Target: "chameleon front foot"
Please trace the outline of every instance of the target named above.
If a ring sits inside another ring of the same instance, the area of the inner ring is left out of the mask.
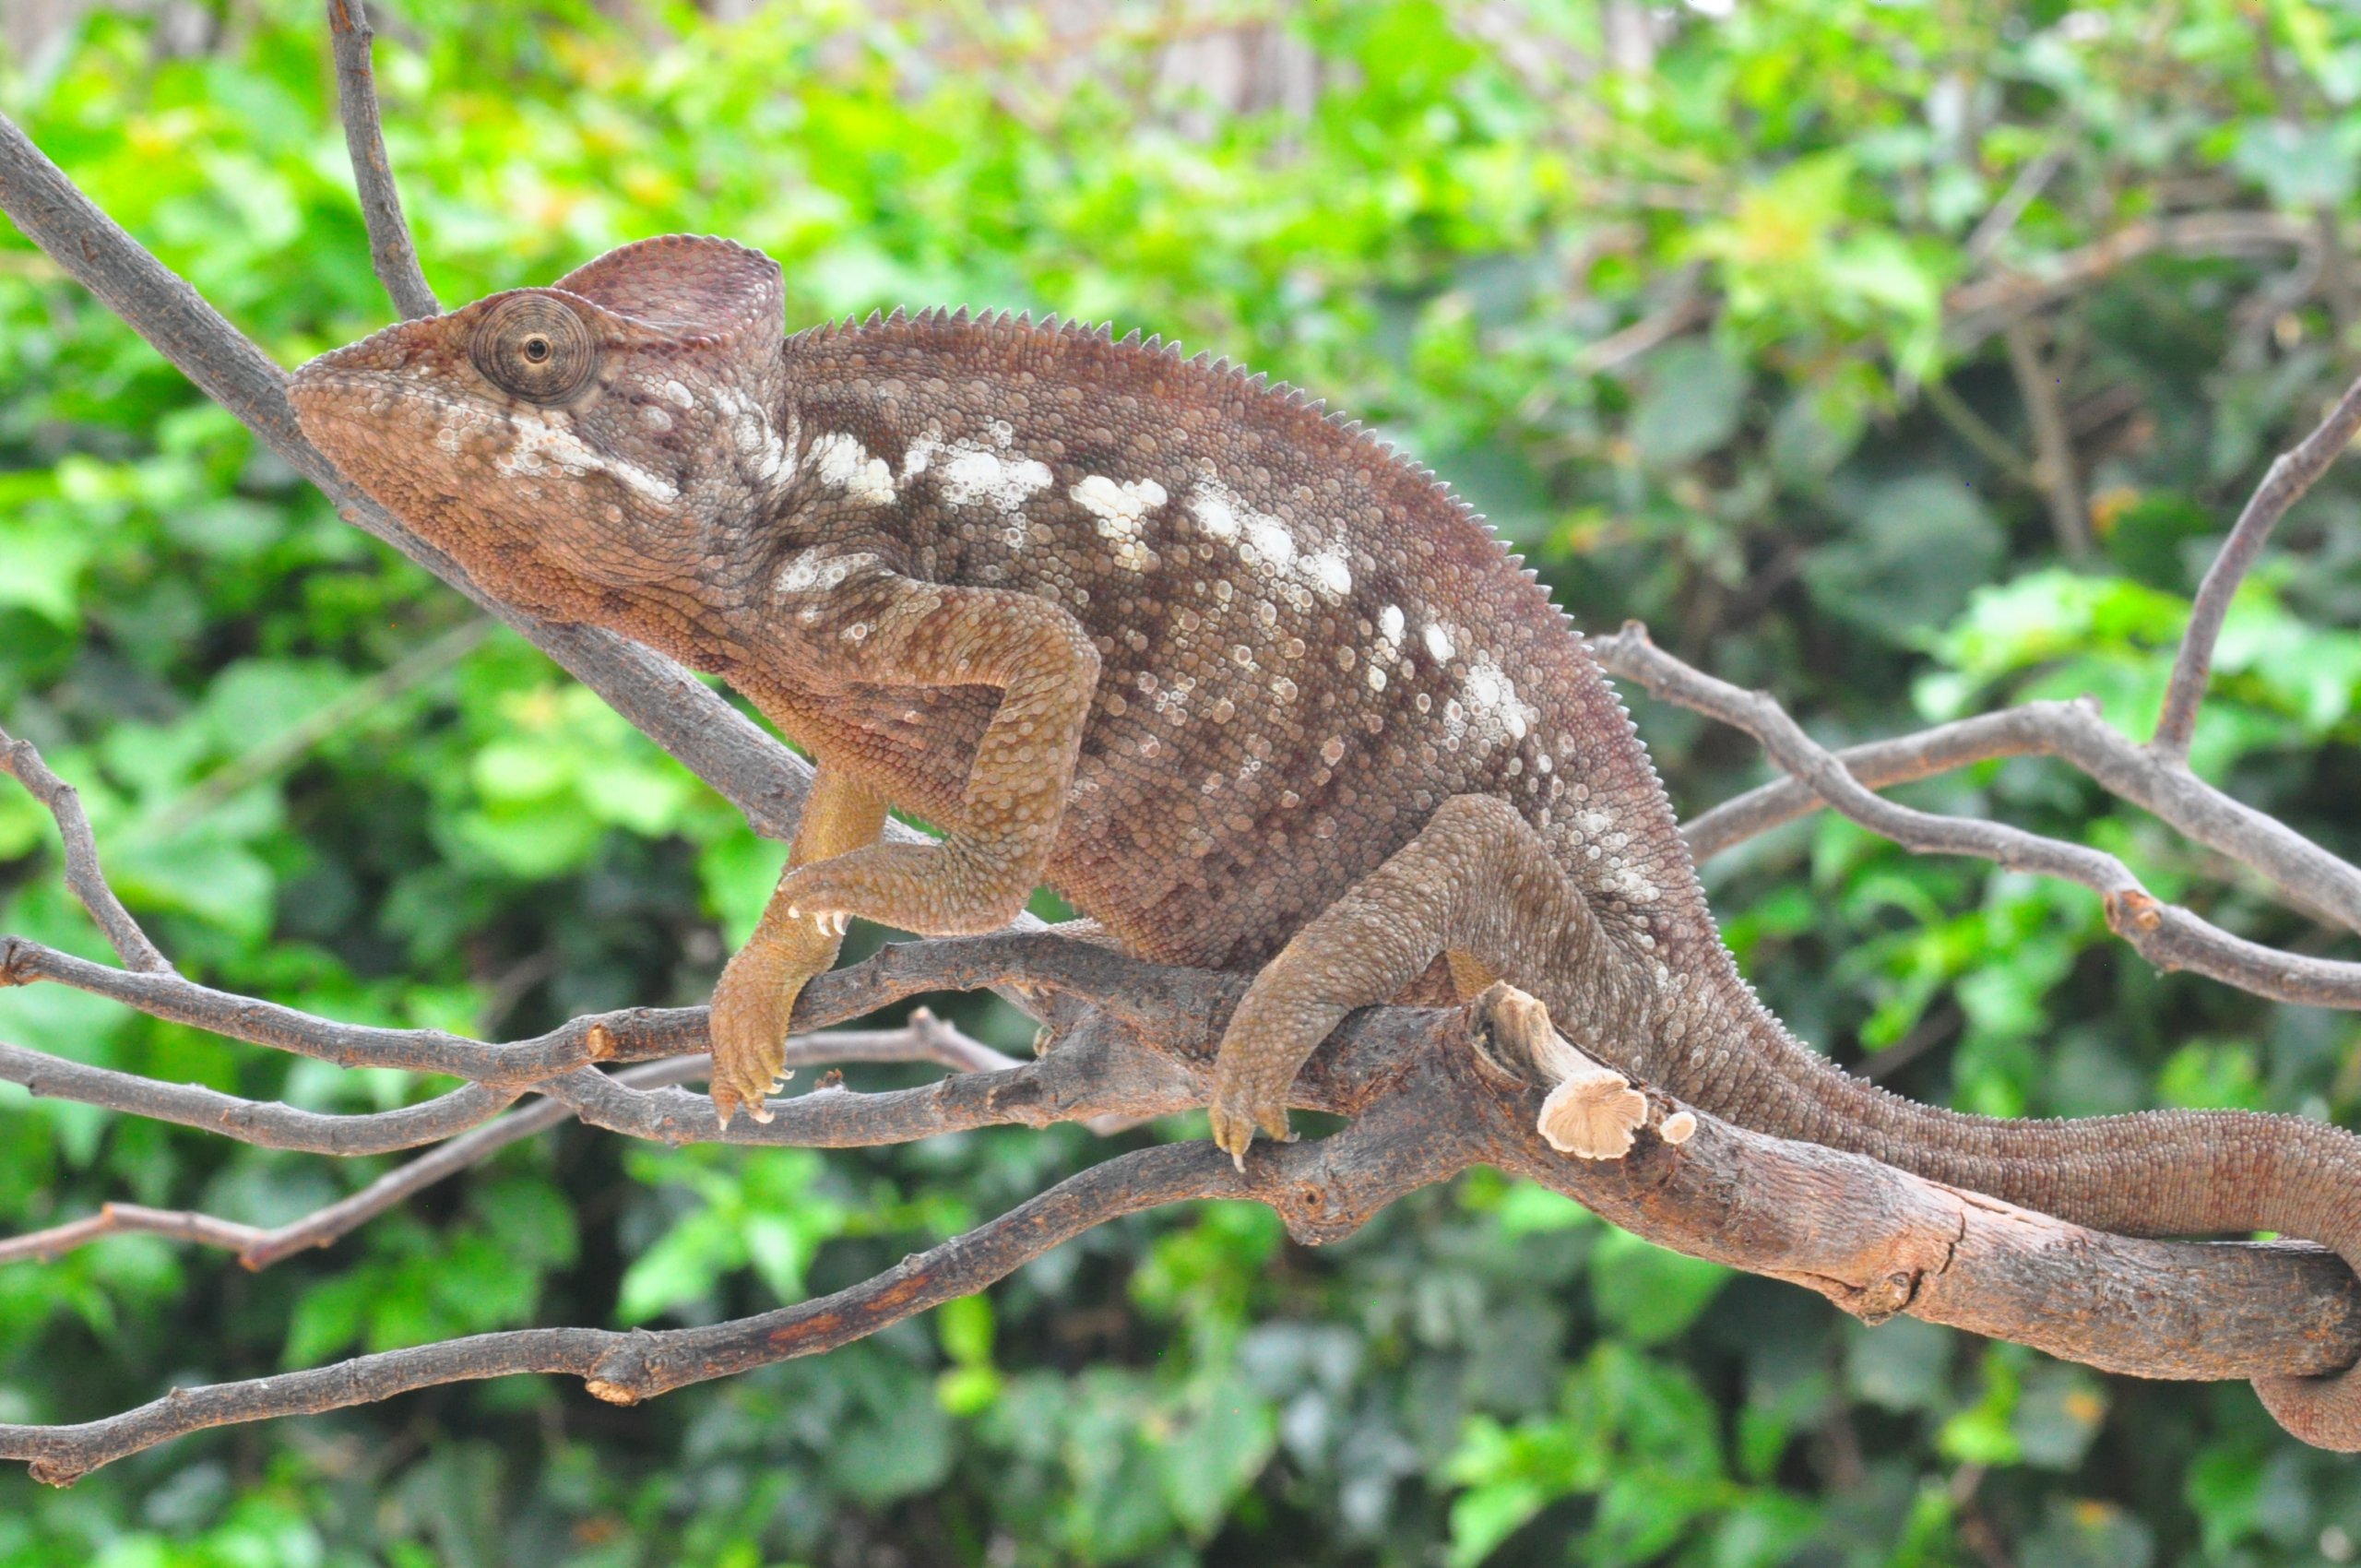
[[[796,999],[811,978],[833,966],[845,925],[840,911],[804,912],[789,908],[785,923],[769,923],[726,965],[713,996],[708,1025],[713,1060],[709,1091],[720,1123],[725,1127],[741,1107],[757,1123],[772,1119],[765,1101],[784,1086],[785,1042]]]

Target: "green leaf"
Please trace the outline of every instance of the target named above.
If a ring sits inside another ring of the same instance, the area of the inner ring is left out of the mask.
[[[1201,1538],[1210,1535],[1225,1515],[1233,1498],[1260,1473],[1275,1445],[1276,1423],[1274,1409],[1242,1382],[1231,1381],[1215,1384],[1204,1393],[1199,1411],[1157,1444],[1157,1463],[1165,1498],[1189,1532]]]
[[[1591,1254],[1589,1272],[1595,1308],[1612,1333],[1633,1345],[1659,1345],[1681,1334],[1735,1277],[1727,1267],[1667,1251],[1619,1229],[1603,1229]]]
[[[1682,342],[1664,350],[1648,366],[1646,386],[1633,410],[1629,434],[1642,462],[1656,469],[1675,469],[1725,444],[1738,430],[1744,410],[1747,380],[1743,368],[1708,343]]]

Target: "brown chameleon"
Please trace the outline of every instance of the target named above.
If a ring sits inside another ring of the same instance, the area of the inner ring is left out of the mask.
[[[2143,1236],[2268,1229],[2319,1241],[2361,1262],[2361,1139],[2299,1118],[2197,1111],[2038,1123],[1979,1118],[1906,1101],[1851,1077],[1793,1039],[1754,999],[1720,941],[1648,756],[1572,628],[1519,563],[1428,472],[1299,394],[1161,343],[1023,319],[931,313],[781,336],[782,276],[763,255],[719,240],[670,236],[614,250],[547,289],[514,291],[381,332],[305,365],[291,394],[304,432],[368,492],[504,599],[549,619],[601,624],[730,681],[818,763],[787,870],[754,935],[721,974],[712,1010],[716,1109],[764,1116],[800,987],[833,962],[849,917],[931,935],[998,929],[1047,882],[1125,952],[1167,963],[1260,971],[1220,1042],[1211,1111],[1215,1140],[1242,1162],[1255,1130],[1282,1138],[1297,1068],[1347,1011],[1442,983],[1465,995],[1500,977],[1539,997],[1572,1040],[1613,1066],[1740,1125],[1857,1152],[2088,1226]],[[2309,1443],[2361,1452],[2361,1373],[2259,1382],[2272,1414]],[[941,826],[939,847],[877,842],[889,802]]]

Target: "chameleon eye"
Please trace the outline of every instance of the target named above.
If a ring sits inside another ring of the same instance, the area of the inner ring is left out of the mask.
[[[504,391],[534,403],[551,406],[567,401],[587,384],[599,358],[587,327],[572,307],[553,296],[528,293],[504,300],[485,314],[475,328],[470,343],[470,357],[477,370]]]

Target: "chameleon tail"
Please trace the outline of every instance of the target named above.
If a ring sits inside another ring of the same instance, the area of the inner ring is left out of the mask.
[[[2293,1116],[2223,1111],[2156,1111],[2074,1120],[2021,1121],[1962,1113],[1905,1099],[1850,1075],[1797,1041],[1758,1008],[1757,1040],[1720,1060],[1726,1069],[1666,1087],[1707,1111],[1759,1131],[1843,1148],[2084,1226],[2127,1235],[2169,1236],[2268,1229],[2325,1244],[2361,1273],[2361,1137],[2329,1124]],[[2268,1410],[2293,1434],[2322,1449],[2361,1453],[2361,1366],[2328,1375],[2259,1378],[2254,1384]]]

